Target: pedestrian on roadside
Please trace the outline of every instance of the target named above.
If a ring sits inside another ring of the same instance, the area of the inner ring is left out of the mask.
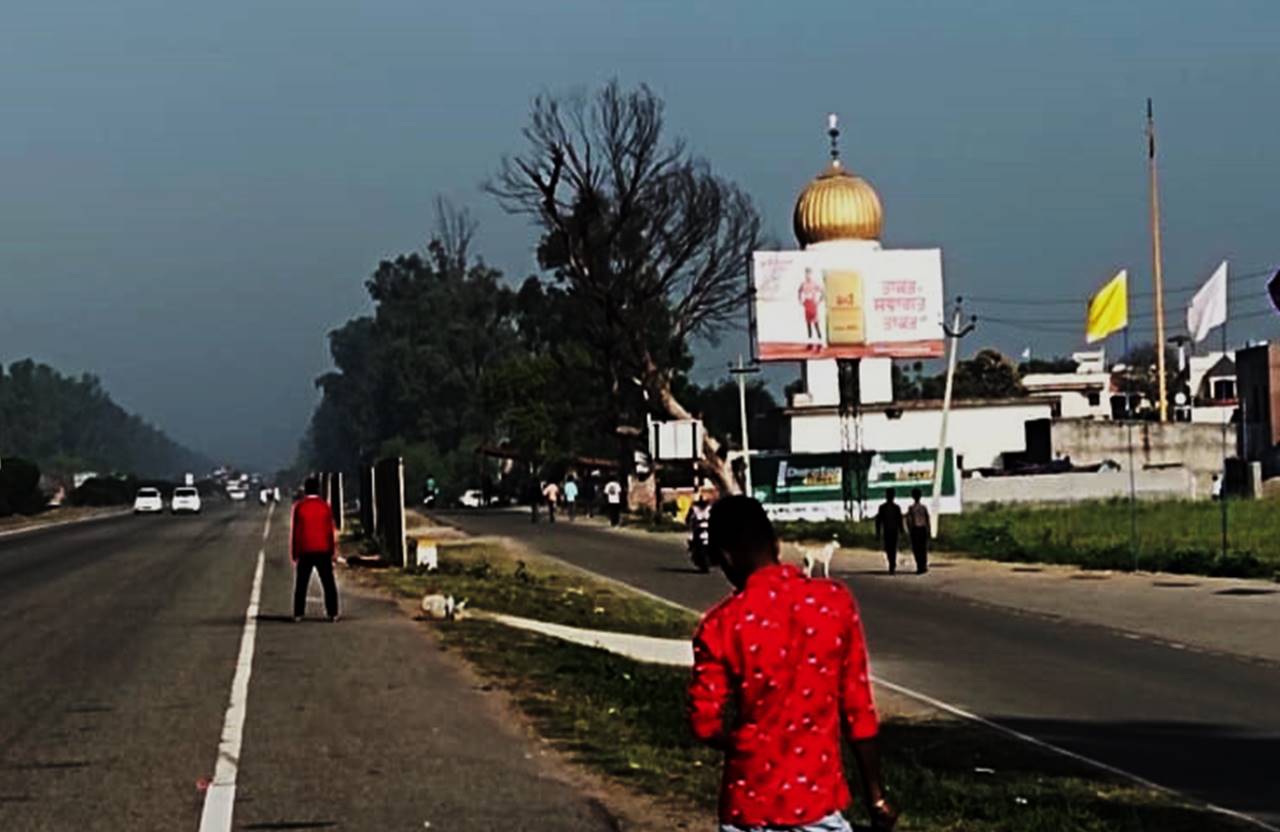
[[[565,483],[563,491],[563,496],[566,509],[570,523],[576,520],[576,505],[579,492],[577,482],[574,477],[569,477]]]
[[[557,483],[553,480],[546,483],[542,491],[542,495],[547,505],[549,522],[555,524],[555,517],[556,507],[560,497],[560,489]]]
[[[922,491],[918,487],[912,489],[911,496],[913,501],[907,511],[906,522],[911,546],[916,565],[916,574],[925,574],[928,570],[928,547],[931,527],[929,511],[926,506],[922,504]]]
[[[531,523],[535,524],[538,522],[539,510],[539,506],[542,500],[542,488],[536,479],[529,479],[525,488],[525,498],[530,505],[531,519]]]
[[[766,829],[778,832],[849,832],[851,828],[841,813],[852,801],[841,754],[842,739],[848,739],[859,770],[864,802],[875,830],[892,830],[898,814],[886,799],[878,745],[878,719],[873,701],[867,652],[855,597],[842,582],[807,578],[796,566],[780,563],[780,543],[763,507],[753,498],[738,495],[721,498],[711,509],[710,548],[736,592],[704,615],[694,637],[694,666],[688,693],[690,726],[698,739],[725,753],[719,804],[720,832],[746,832]]]
[[[604,493],[607,511],[611,527],[617,528],[620,524],[622,505],[622,488],[617,479],[611,477],[604,487]]]
[[[888,570],[890,575],[896,574],[899,536],[905,529],[904,515],[895,500],[895,489],[890,488],[885,491],[885,502],[879,507],[875,520],[875,529],[877,537],[881,542],[888,561]]]
[[[326,614],[331,622],[339,621],[339,600],[333,569],[337,551],[334,518],[328,502],[319,496],[320,486],[318,478],[311,476],[305,480],[303,497],[294,504],[291,517],[291,558],[295,566],[295,578],[293,602],[293,621],[301,621],[305,614],[306,601],[312,570],[316,572],[322,585]]]

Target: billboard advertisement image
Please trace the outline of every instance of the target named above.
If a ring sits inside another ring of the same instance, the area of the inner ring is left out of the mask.
[[[869,248],[862,250],[755,251],[751,277],[755,358],[760,361],[794,361],[818,358],[853,358],[872,357],[931,358],[943,355],[943,299],[941,253],[940,249],[913,250],[888,250]]]

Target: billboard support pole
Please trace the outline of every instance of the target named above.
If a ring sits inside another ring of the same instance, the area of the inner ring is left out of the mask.
[[[746,375],[759,372],[759,367],[753,366],[745,366],[743,356],[739,354],[736,367],[730,364],[730,373],[736,376],[739,395],[742,452],[744,457],[744,477],[745,495],[754,496],[751,467],[748,428],[749,423],[747,410],[746,387]]]
[[[958,352],[959,340],[971,332],[976,326],[976,316],[972,316],[968,323],[962,327],[961,322],[963,317],[962,298],[957,297],[951,325],[942,324],[944,332],[948,338],[950,350],[945,384],[940,433],[933,472],[930,516],[931,528],[931,538],[936,539],[939,531],[939,521],[942,485],[945,470],[947,431]]]
[[[837,376],[839,384],[839,412],[841,435],[841,488],[846,521],[851,522],[861,518],[861,509],[865,494],[862,488],[855,489],[855,476],[861,477],[856,471],[855,456],[860,456],[860,436],[851,436],[851,432],[860,432],[856,423],[860,416],[860,390],[859,379],[860,361],[856,359],[837,359]]]

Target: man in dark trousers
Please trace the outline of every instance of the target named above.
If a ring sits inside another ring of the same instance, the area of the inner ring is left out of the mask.
[[[899,535],[905,529],[903,512],[895,501],[895,491],[892,487],[885,491],[885,502],[879,507],[875,520],[876,535],[882,544],[888,561],[888,570],[891,575],[896,573]]]
[[[931,524],[928,508],[922,503],[922,492],[920,488],[913,488],[911,493],[912,503],[908,508],[906,515],[906,522],[912,550],[916,565],[916,574],[925,574],[928,570],[928,548]]]
[[[842,757],[842,740],[848,740],[860,774],[864,803],[874,830],[892,830],[898,815],[885,796],[878,744],[878,718],[873,701],[867,652],[857,604],[848,587],[837,581],[807,578],[797,567],[779,562],[780,544],[763,507],[753,498],[739,495],[722,498],[710,509],[710,549],[736,591],[704,615],[694,638],[694,665],[688,695],[690,725],[697,738],[725,753],[718,813],[722,832],[744,832],[767,829],[782,832],[851,832],[842,813],[852,801]]]
[[[339,619],[339,603],[333,568],[336,557],[336,532],[332,512],[328,503],[319,496],[320,486],[318,478],[311,476],[304,483],[304,496],[294,504],[292,512],[291,533],[291,556],[296,569],[293,610],[294,621],[300,621],[305,613],[307,595],[312,569],[316,571],[322,584],[326,613],[330,621],[335,622]]]

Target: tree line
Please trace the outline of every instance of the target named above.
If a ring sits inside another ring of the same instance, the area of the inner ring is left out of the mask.
[[[465,212],[439,205],[437,227],[425,250],[381,262],[366,284],[375,312],[352,320],[328,336],[335,369],[316,381],[323,394],[304,442],[304,457],[311,466],[351,471],[361,462],[390,452],[405,456],[412,482],[430,475],[445,485],[476,485],[485,472],[477,449],[493,448],[539,467],[577,457],[598,457],[623,463],[644,434],[645,414],[666,420],[704,415],[709,428],[700,454],[703,469],[730,491],[738,489],[726,457],[736,418],[724,419],[729,388],[705,389],[690,382],[694,342],[711,342],[745,319],[745,263],[759,243],[760,219],[747,194],[666,133],[662,101],[645,86],[625,90],[615,81],[591,93],[539,96],[533,103],[521,153],[502,160],[485,190],[510,212],[530,217],[537,232],[535,247],[540,272],[515,286],[469,251],[475,228]],[[757,383],[750,392],[755,401],[768,394]]]
[[[185,470],[206,470],[209,460],[178,443],[135,414],[130,413],[114,402],[94,375],[66,376],[46,364],[27,359],[0,366],[0,451],[7,466],[11,457],[24,458],[47,474],[68,475],[77,471],[120,472],[150,476],[171,476]]]

